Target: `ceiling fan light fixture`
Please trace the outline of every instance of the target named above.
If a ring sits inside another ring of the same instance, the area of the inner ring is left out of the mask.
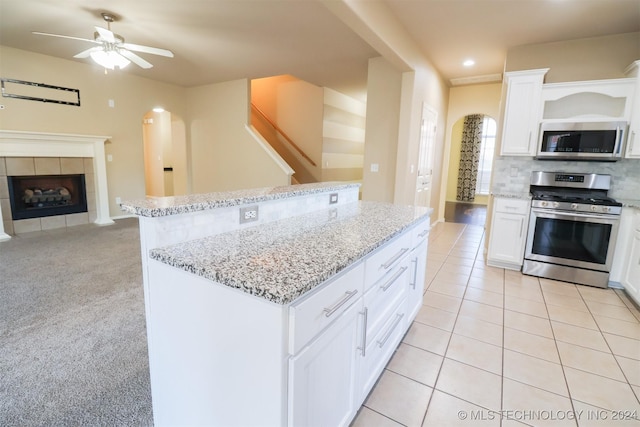
[[[117,67],[121,69],[125,67],[130,64],[130,61],[115,51],[98,50],[90,53],[90,57],[98,64],[108,69],[113,70]]]

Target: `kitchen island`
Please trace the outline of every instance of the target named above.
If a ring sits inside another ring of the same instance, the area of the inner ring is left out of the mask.
[[[393,353],[422,304],[430,209],[358,201],[358,185],[333,183],[262,190],[262,200],[222,193],[198,196],[197,208],[182,201],[153,199],[123,204],[124,210],[140,214],[148,340],[155,425],[187,424],[241,426],[348,425]],[[205,224],[200,236],[194,237],[194,222]],[[257,220],[245,222],[248,207],[252,216],[256,206]]]

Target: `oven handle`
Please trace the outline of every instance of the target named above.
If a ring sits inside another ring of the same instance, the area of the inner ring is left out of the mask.
[[[575,217],[597,219],[604,219],[612,221],[618,221],[620,217],[619,215],[596,214],[573,212],[556,211],[552,211],[544,209],[536,208],[531,208],[532,212],[541,213],[546,214],[550,216],[558,216]]]

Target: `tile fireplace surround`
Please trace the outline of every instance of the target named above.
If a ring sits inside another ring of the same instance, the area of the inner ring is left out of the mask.
[[[0,241],[10,239],[11,235],[26,232],[53,229],[82,224],[93,223],[100,225],[106,225],[114,223],[109,217],[104,144],[108,137],[100,136],[24,132],[18,131],[0,131]],[[7,181],[7,176],[55,175],[56,174],[85,174],[88,212],[12,221]]]

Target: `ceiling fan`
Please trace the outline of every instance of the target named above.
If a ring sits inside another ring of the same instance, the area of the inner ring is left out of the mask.
[[[173,53],[169,50],[134,44],[126,43],[123,37],[111,31],[110,24],[116,21],[115,15],[104,12],[100,14],[107,23],[107,29],[96,26],[93,40],[84,38],[55,34],[33,31],[32,33],[38,35],[50,36],[85,41],[98,45],[74,55],[75,58],[85,58],[90,57],[96,62],[104,67],[112,70],[116,67],[121,69],[132,62],[145,69],[153,67],[153,65],[133,52],[140,52],[167,57],[174,57]]]

